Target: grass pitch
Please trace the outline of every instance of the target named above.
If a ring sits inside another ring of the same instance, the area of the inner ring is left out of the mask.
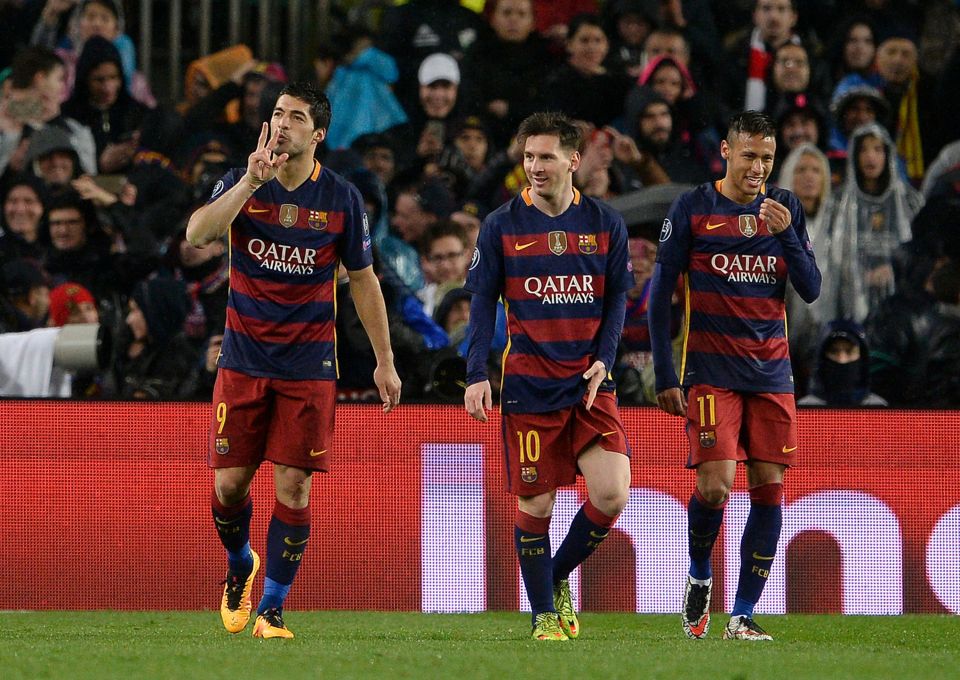
[[[0,612],[0,674],[5,680],[51,678],[206,678],[280,680],[303,678],[488,678],[511,680],[515,678],[728,678],[768,680],[798,680],[802,678],[946,678],[960,677],[960,617],[936,616],[864,617],[794,615],[757,617],[776,639],[772,644],[720,640],[726,615],[715,615],[709,640],[685,640],[678,615],[583,614],[581,639],[562,643],[538,643],[527,639],[529,615],[514,613],[459,615],[365,612],[288,612],[284,619],[297,636],[293,641],[252,639],[252,620],[245,633],[230,635],[222,629],[217,612],[95,612]]]

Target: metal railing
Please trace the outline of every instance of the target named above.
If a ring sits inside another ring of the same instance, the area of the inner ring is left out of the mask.
[[[181,95],[184,70],[189,62],[226,46],[242,43],[249,45],[258,59],[282,62],[292,77],[300,74],[306,65],[304,60],[329,33],[330,0],[307,2],[300,0],[196,0],[185,3],[181,0],[140,0],[138,53],[140,69],[155,88],[167,90],[171,99],[176,100]],[[167,17],[166,46],[158,45],[157,41],[161,36],[155,21],[163,8]],[[189,29],[195,28],[197,46],[184,45],[183,38],[188,32],[184,21],[190,22]],[[216,31],[214,18],[225,13],[227,20],[225,30]],[[156,61],[162,57],[162,65]]]

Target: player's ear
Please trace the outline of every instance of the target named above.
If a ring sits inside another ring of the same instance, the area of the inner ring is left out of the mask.
[[[571,155],[571,173],[576,172],[579,167],[581,160],[581,156],[579,151],[574,151]]]
[[[318,144],[322,142],[325,139],[327,131],[326,128],[320,128],[314,131],[314,141]]]
[[[725,160],[729,160],[730,150],[730,145],[725,139],[720,142],[720,149],[721,157]]]

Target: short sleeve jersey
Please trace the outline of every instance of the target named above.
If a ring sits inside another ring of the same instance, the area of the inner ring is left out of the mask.
[[[796,231],[800,243],[810,250],[803,211],[798,199],[789,191],[764,185],[755,201],[743,206],[720,194],[720,182],[704,184],[678,197],[671,207],[661,230],[657,261],[680,269],[684,274],[685,326],[680,380],[684,386],[703,384],[749,392],[792,393],[794,389],[788,346],[784,298],[787,279],[787,266],[779,239],[768,231],[759,217],[760,205],[768,196],[788,208],[792,215],[790,228]]]
[[[255,376],[286,379],[333,380],[337,378],[335,319],[337,270],[341,261],[348,270],[360,270],[372,264],[371,239],[363,202],[357,188],[316,161],[313,172],[303,184],[289,192],[276,180],[265,183],[245,204],[230,226],[230,273],[226,323],[219,366]],[[240,181],[246,171],[239,167],[228,172],[215,186],[209,203]]]
[[[634,284],[630,266],[626,230],[622,217],[608,206],[574,191],[574,202],[560,216],[550,217],[534,206],[528,188],[488,216],[482,225],[468,275],[466,289],[491,299],[503,298],[509,335],[502,366],[501,407],[502,412],[529,413],[552,411],[580,402],[587,384],[581,376],[595,359],[598,349],[604,297],[629,290]],[[608,379],[600,389],[611,392],[615,387]]]

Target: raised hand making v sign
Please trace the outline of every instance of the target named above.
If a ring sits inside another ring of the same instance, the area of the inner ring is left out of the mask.
[[[266,182],[275,178],[279,170],[289,158],[289,153],[282,153],[278,155],[274,153],[280,138],[280,125],[274,126],[272,134],[270,134],[268,123],[264,121],[255,151],[249,155],[244,180],[253,186],[254,190]]]

